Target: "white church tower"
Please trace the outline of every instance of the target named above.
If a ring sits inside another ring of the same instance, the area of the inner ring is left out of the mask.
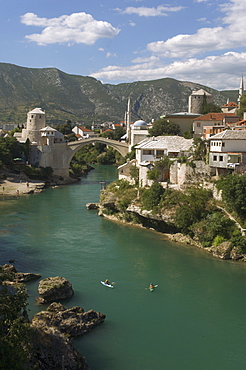
[[[244,85],[243,74],[242,76],[239,89],[238,103],[239,109],[240,107],[240,102],[241,98],[244,93]]]
[[[128,144],[131,145],[130,140],[131,142],[131,126],[130,128],[131,122],[131,105],[130,98],[128,98],[128,101],[126,115],[126,131]]]

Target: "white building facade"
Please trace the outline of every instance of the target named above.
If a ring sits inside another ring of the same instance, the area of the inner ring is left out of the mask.
[[[209,139],[210,144],[209,155],[209,166],[216,169],[216,174],[218,175],[226,173],[230,170],[244,170],[246,166],[246,130],[227,130],[215,135]]]

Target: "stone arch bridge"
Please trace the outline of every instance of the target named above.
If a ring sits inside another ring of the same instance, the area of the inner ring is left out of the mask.
[[[90,138],[76,141],[67,143],[58,143],[54,144],[48,148],[46,146],[46,149],[42,148],[42,156],[39,165],[43,167],[47,167],[48,166],[52,167],[54,171],[54,175],[62,176],[65,180],[69,178],[69,169],[70,163],[73,157],[78,150],[85,146],[96,142],[105,144],[113,148],[119,152],[123,157],[128,153],[129,149],[129,145],[125,143],[113,140],[100,137],[93,137],[95,138]],[[46,151],[46,155],[44,155]]]

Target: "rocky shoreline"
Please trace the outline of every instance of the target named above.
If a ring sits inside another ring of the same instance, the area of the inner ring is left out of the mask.
[[[161,232],[153,227],[147,227],[140,223],[135,223],[131,221],[127,221],[123,215],[119,213],[115,214],[109,214],[105,211],[104,206],[99,203],[88,203],[86,205],[87,209],[92,210],[97,210],[99,216],[104,217],[112,221],[129,225],[142,228],[153,230],[160,233],[166,237],[170,241],[182,244],[193,246],[202,250],[205,252],[210,254],[214,257],[219,258],[223,260],[228,260],[246,262],[246,254],[241,253],[238,247],[232,246],[230,242],[225,241],[217,246],[213,246],[205,248],[196,240],[195,240],[188,235],[185,235],[179,232]],[[152,216],[150,212],[141,212],[141,217],[151,220],[165,222],[165,216],[163,220],[163,218],[156,216]],[[131,206],[126,210],[129,211],[139,213],[136,207],[133,209]]]
[[[38,368],[39,370],[56,369],[63,369],[74,370],[79,369],[86,370],[90,369],[85,359],[73,346],[71,340],[76,337],[84,335],[100,324],[104,322],[106,315],[93,310],[85,311],[80,307],[65,308],[59,301],[73,296],[74,292],[72,288],[72,284],[65,278],[57,276],[43,279],[38,282],[38,290],[39,296],[36,300],[38,304],[50,303],[47,309],[38,312],[30,321],[26,313],[23,318],[28,325],[29,339],[25,345],[29,348],[28,362],[25,368]],[[7,287],[11,286],[11,289],[17,289],[22,284],[31,280],[40,279],[40,274],[23,273],[18,272],[13,264],[6,264],[0,267],[0,290],[1,285]],[[13,295],[13,290],[7,292],[7,294]]]

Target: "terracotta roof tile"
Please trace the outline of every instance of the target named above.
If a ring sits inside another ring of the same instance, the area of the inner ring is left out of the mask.
[[[238,104],[237,104],[233,102],[229,102],[229,103],[223,105],[223,107],[238,107]]]
[[[234,113],[207,113],[209,114],[202,115],[194,119],[193,121],[204,121],[215,120],[222,121],[225,117],[230,116],[236,116],[236,114]]]
[[[78,128],[85,132],[93,132],[93,131],[87,128],[82,126],[78,126]]]

